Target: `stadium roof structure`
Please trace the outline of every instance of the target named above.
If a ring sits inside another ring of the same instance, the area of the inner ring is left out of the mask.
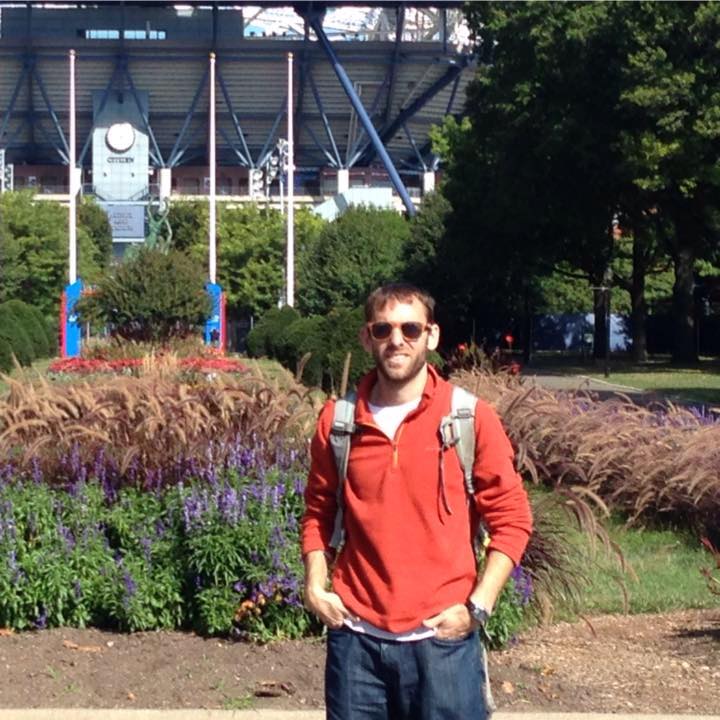
[[[96,116],[112,93],[137,106],[142,130],[148,134],[151,169],[201,168],[208,165],[209,54],[216,54],[218,166],[252,169],[267,167],[285,130],[287,100],[287,54],[293,53],[295,70],[294,96],[295,162],[301,182],[329,171],[381,167],[407,205],[407,184],[439,166],[429,143],[429,126],[463,109],[465,87],[472,76],[475,58],[459,2],[396,2],[339,0],[335,2],[119,2],[0,2],[0,149],[15,167],[68,165],[68,52],[76,50],[78,165],[88,171]]]

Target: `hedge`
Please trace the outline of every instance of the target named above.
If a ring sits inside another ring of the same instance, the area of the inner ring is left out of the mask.
[[[9,308],[4,305],[0,305],[0,345],[6,345],[15,356],[20,364],[26,366],[30,366],[35,358],[31,341],[26,331],[18,321],[15,315]],[[2,369],[6,372],[12,368],[12,362]],[[6,350],[3,355],[7,354]]]
[[[3,304],[12,312],[27,334],[32,344],[34,355],[36,359],[49,357],[50,353],[50,342],[44,320],[38,311],[34,312],[32,306],[20,300],[12,299]]]

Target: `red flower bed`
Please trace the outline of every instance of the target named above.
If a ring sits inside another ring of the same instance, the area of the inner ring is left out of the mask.
[[[142,358],[125,358],[109,360],[101,359],[88,359],[77,357],[55,360],[49,367],[47,372],[56,373],[91,374],[96,373],[120,373],[127,369],[132,369],[142,367]],[[181,370],[209,373],[214,372],[237,373],[245,372],[248,368],[238,360],[219,356],[213,357],[188,357],[179,359],[178,365]]]

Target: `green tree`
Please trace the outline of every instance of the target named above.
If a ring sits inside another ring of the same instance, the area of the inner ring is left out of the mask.
[[[720,223],[720,173],[718,163],[720,143],[720,6],[713,2],[679,2],[657,3],[629,3],[624,12],[635,33],[624,69],[626,85],[619,110],[627,116],[627,127],[622,136],[622,149],[636,186],[656,212],[665,220],[662,241],[673,262],[675,275],[673,291],[674,339],[674,359],[683,362],[696,360],[693,289],[696,260],[717,258]]]
[[[93,243],[95,264],[102,269],[108,268],[112,259],[113,248],[112,231],[106,211],[98,205],[93,197],[83,196],[77,207],[77,220],[79,230],[86,233]]]
[[[231,207],[222,204],[218,210],[217,233],[217,278],[226,293],[229,312],[234,315],[249,315],[260,316],[277,304],[283,294],[286,257],[286,217],[277,210],[252,204]],[[207,272],[208,258],[207,203],[190,202],[171,204],[170,222],[173,229],[173,244],[180,249],[187,248],[191,255]],[[306,247],[313,246],[324,221],[309,210],[301,207],[295,214],[295,239],[297,251],[296,282],[299,288],[302,282],[301,258]]]
[[[467,6],[468,19],[489,62],[482,65],[468,95],[468,112],[473,122],[465,137],[451,134],[451,164],[447,192],[460,220],[448,228],[472,227],[482,238],[459,255],[492,260],[507,269],[522,258],[531,276],[543,275],[560,261],[567,262],[594,286],[607,285],[614,259],[621,253],[612,229],[617,220],[633,239],[632,277],[619,281],[632,295],[633,331],[640,354],[644,352],[640,331],[644,318],[644,276],[661,262],[664,251],[673,256],[675,272],[676,359],[691,359],[694,353],[692,325],[692,270],[695,258],[711,255],[717,228],[718,66],[718,6],[713,3],[569,3],[477,3]],[[505,249],[490,255],[482,230]],[[603,352],[604,327],[596,321],[596,351]],[[595,294],[596,320],[603,319],[602,294]]]
[[[140,341],[163,342],[174,336],[185,336],[197,331],[210,313],[210,300],[204,288],[205,276],[201,268],[186,254],[175,250],[167,252],[141,246],[128,260],[115,267],[112,273],[100,279],[93,295],[81,299],[76,306],[82,321],[109,323],[112,333],[124,338]]]
[[[352,207],[332,222],[324,226],[316,242],[312,246],[303,261],[304,273],[298,298],[298,307],[306,314],[325,314],[334,308],[352,308],[363,303],[366,296],[374,287],[386,281],[397,278],[404,272],[403,261],[406,247],[410,239],[410,226],[404,217],[391,210],[383,210],[366,207]]]
[[[172,246],[179,250],[186,251],[195,245],[207,244],[208,236],[208,203],[201,201],[172,201],[169,209],[168,220],[172,229]]]
[[[60,297],[67,280],[68,256],[68,209],[57,202],[38,199],[32,192],[7,192],[0,196],[0,215],[3,227],[0,250],[0,301],[18,299],[39,308],[45,317],[57,317]],[[98,260],[99,251],[85,228],[79,225],[77,235],[78,275],[86,284],[92,284],[102,274],[102,267]]]

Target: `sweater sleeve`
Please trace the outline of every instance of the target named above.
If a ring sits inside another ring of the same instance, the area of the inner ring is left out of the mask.
[[[521,479],[514,467],[514,450],[495,410],[485,402],[479,400],[476,407],[476,451],[474,469],[476,506],[479,514],[488,528],[490,536],[489,550],[497,550],[511,558],[516,564],[520,562],[532,529],[532,519],[529,501]]]
[[[332,422],[334,404],[331,400],[322,409],[315,433],[311,442],[311,465],[304,494],[305,508],[301,523],[301,545],[303,555],[315,550],[328,550],[332,535],[337,507],[337,498],[338,476],[332,451],[329,445],[329,433]]]

